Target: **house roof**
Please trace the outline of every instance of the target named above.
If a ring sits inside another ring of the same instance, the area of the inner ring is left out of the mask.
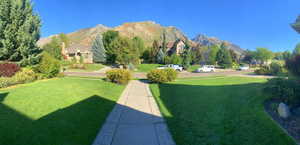
[[[80,53],[90,52],[91,51],[91,47],[86,45],[78,44],[73,43],[73,45],[72,43],[69,47],[65,48],[65,52],[68,53],[73,53],[82,52]]]
[[[169,49],[173,47],[175,43],[175,41],[171,41],[173,42],[168,42],[167,45],[168,50]]]

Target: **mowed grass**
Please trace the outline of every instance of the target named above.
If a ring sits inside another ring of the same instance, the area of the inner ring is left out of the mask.
[[[267,97],[262,94],[263,83],[267,80],[263,79],[235,77],[216,77],[214,78],[206,78],[180,79],[173,83],[161,84],[152,84],[151,89],[167,122],[172,135],[178,145],[295,145],[292,139],[281,130],[275,122],[274,123],[264,110],[263,103]]]
[[[18,86],[14,88],[4,89],[0,90],[0,144],[3,145],[90,145],[93,141],[109,113],[112,109],[124,88],[124,86],[117,85],[100,80],[94,79],[70,78],[62,78],[60,79],[56,79],[44,81],[39,81],[34,83]]]
[[[66,71],[69,72],[92,72],[97,71],[105,67],[105,65],[99,64],[85,64],[86,68],[84,69],[72,69],[71,68],[69,69],[68,67]]]
[[[160,64],[141,64],[137,66],[137,72],[148,72],[159,67],[159,66],[163,66]]]

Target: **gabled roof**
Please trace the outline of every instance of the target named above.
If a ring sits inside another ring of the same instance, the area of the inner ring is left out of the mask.
[[[82,52],[80,53],[90,52],[91,51],[91,47],[86,45],[78,44],[73,43],[73,45],[72,43],[69,47],[65,48],[65,52],[68,53],[73,53]]]

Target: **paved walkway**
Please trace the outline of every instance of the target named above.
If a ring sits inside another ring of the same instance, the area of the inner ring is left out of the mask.
[[[143,81],[134,80],[129,83],[127,87],[124,91],[115,107],[108,117],[105,123],[94,141],[93,145],[175,145],[175,144],[169,132],[164,120],[154,99],[152,96],[147,83],[141,82]]]

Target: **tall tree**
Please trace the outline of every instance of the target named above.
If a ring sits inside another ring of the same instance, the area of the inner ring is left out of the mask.
[[[152,63],[156,63],[157,61],[156,62],[157,58],[157,55],[159,51],[160,50],[158,41],[156,40],[154,40],[150,51],[150,58]]]
[[[47,52],[49,52],[47,53],[56,59],[61,60],[62,58],[62,47],[61,42],[58,37],[53,37],[49,43],[43,46],[43,50]]]
[[[162,50],[164,54],[166,54],[167,48],[167,42],[166,37],[166,33],[164,30],[162,37]]]
[[[291,25],[293,29],[299,33],[300,33],[300,15],[299,15],[295,22],[296,23],[294,23]]]
[[[165,61],[164,59],[166,55],[165,54],[162,49],[160,49],[156,57],[158,58],[156,58],[157,62],[157,63],[164,64],[165,62]]]
[[[137,48],[138,52],[139,50],[139,55],[142,56],[145,50],[145,45],[143,40],[139,37],[134,37],[132,40],[133,44],[133,47]]]
[[[96,63],[105,63],[106,61],[106,51],[103,44],[102,37],[101,35],[98,35],[94,41],[92,46],[93,60]]]
[[[218,45],[212,45],[214,46],[210,46],[209,55],[208,59],[208,63],[211,65],[216,65],[217,59],[217,54],[220,49]]]
[[[182,58],[182,64],[184,68],[184,69],[188,69],[190,67],[192,60],[192,53],[190,48],[186,49],[185,49],[182,55],[183,60]]]
[[[273,58],[273,56],[274,56],[272,51],[271,51],[266,48],[257,48],[255,54],[255,58],[261,62],[261,64],[263,64],[269,60]]]
[[[230,49],[229,51],[232,58],[232,61],[235,63],[239,63],[239,58],[237,54],[236,54],[234,50]]]
[[[120,35],[119,37],[119,33],[118,31],[114,31],[110,30],[102,34],[102,39],[104,47],[106,51],[106,56],[108,64],[109,63],[114,63],[116,62],[116,58],[115,51],[112,45],[112,42],[117,39],[119,39]]]
[[[225,47],[220,47],[222,48],[218,51],[217,56],[217,60],[219,65],[225,68],[231,68],[232,66],[232,56],[231,58],[229,50]]]
[[[31,65],[39,63],[40,54],[41,50],[37,47],[36,43],[40,37],[40,20],[39,16],[35,13],[33,11],[32,5],[30,0],[1,0],[0,5],[0,13],[1,29],[0,36],[1,40],[0,41],[1,45],[0,54],[0,58],[3,60],[15,61],[19,61],[21,65],[25,66],[26,65]]]
[[[293,55],[299,55],[300,53],[300,43],[298,43],[295,48],[293,52]]]

